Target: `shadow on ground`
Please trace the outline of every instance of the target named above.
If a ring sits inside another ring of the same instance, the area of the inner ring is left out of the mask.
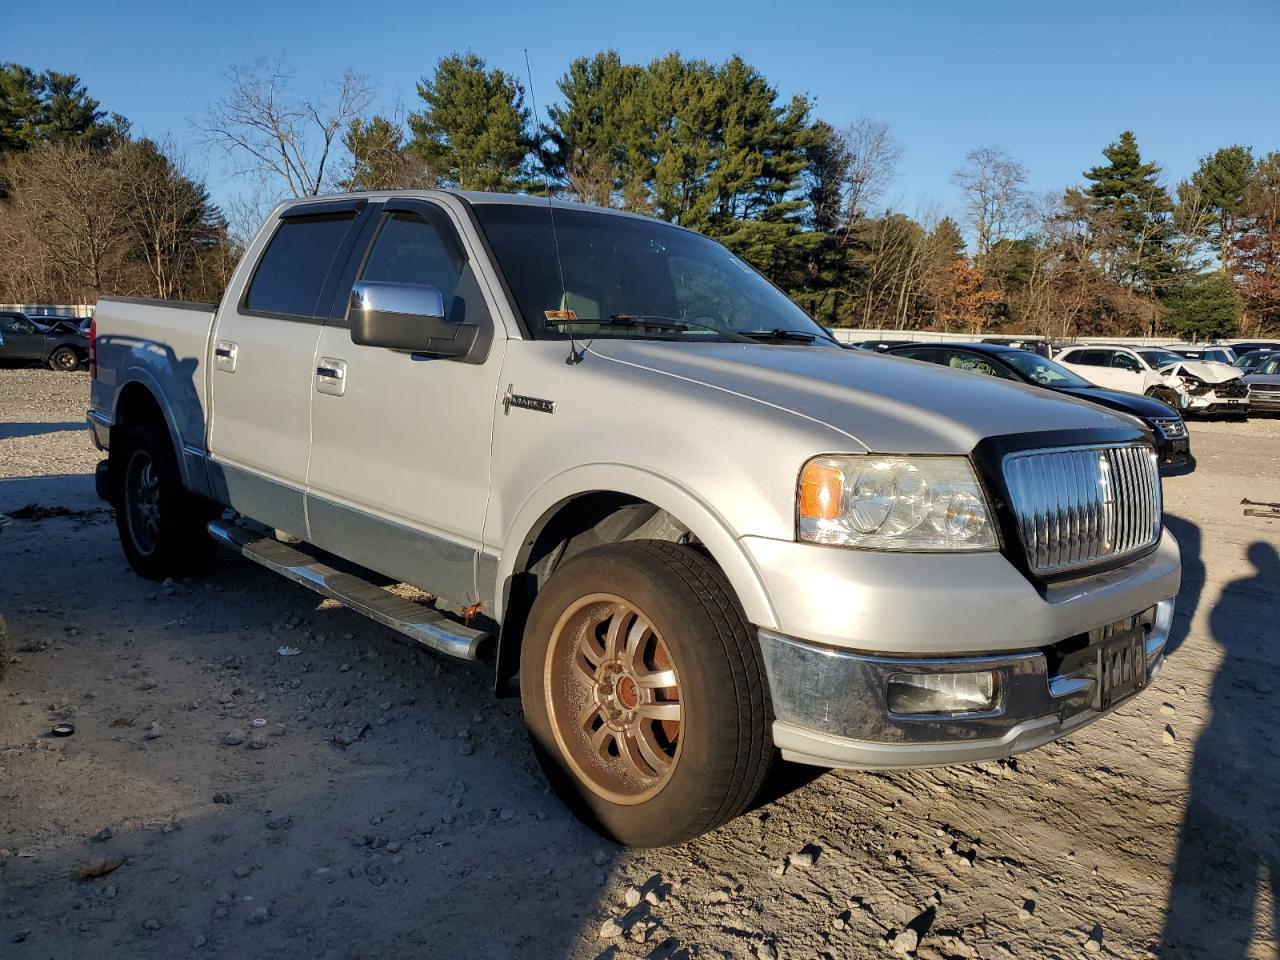
[[[88,431],[84,421],[76,422],[36,422],[0,423],[0,441],[12,439],[34,437],[52,433],[75,431]]]
[[[1160,954],[1161,958],[1209,958],[1229,960],[1261,955],[1249,952],[1256,933],[1269,925],[1273,935],[1280,935],[1280,769],[1280,746],[1272,732],[1259,723],[1259,709],[1273,702],[1280,685],[1273,646],[1278,635],[1275,589],[1280,582],[1280,556],[1273,545],[1258,540],[1246,551],[1253,572],[1227,584],[1209,616],[1210,637],[1221,649],[1222,661],[1212,682],[1209,723],[1196,742],[1190,777],[1190,794],[1180,834]],[[1203,570],[1196,579],[1193,554],[1187,582],[1197,598],[1203,583]],[[1267,886],[1273,915],[1266,919],[1256,919]],[[1182,520],[1178,526],[1195,530],[1194,541],[1199,544],[1199,530]]]

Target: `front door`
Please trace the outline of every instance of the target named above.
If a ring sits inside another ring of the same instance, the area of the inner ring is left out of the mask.
[[[333,288],[349,253],[364,203],[356,204],[307,204],[287,211],[269,238],[239,303],[226,303],[218,314],[211,345],[209,445],[215,494],[239,512],[301,538],[308,537],[304,502],[311,429],[311,396],[317,344],[333,297]]]
[[[450,214],[442,205],[422,200],[393,200],[386,204],[368,253],[352,279],[430,285],[440,289],[449,321],[479,324],[486,350],[472,362],[353,344],[344,318],[331,320],[320,336],[312,388],[312,442],[307,505],[311,541],[381,573],[461,603],[476,601],[476,572],[489,487],[490,446],[505,338],[497,336],[488,297],[472,266],[478,252],[469,248]]]
[[[43,360],[50,338],[39,330],[32,322],[23,316],[11,314],[0,314],[0,339],[3,343],[3,348],[0,352],[0,358],[7,360]]]

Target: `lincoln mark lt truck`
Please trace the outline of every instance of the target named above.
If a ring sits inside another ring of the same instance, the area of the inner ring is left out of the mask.
[[[104,299],[96,306],[89,425],[106,458],[98,469],[98,492],[115,507],[121,544],[134,571],[150,579],[195,574],[219,543],[442,654],[492,663],[498,692],[519,692],[534,748],[557,793],[594,827],[628,845],[662,845],[693,837],[737,815],[752,801],[775,757],[833,768],[900,768],[982,761],[1037,747],[1091,722],[1143,688],[1162,665],[1180,574],[1178,547],[1162,526],[1161,484],[1151,438],[1139,421],[1045,391],[912,361],[844,349],[747,263],[700,234],[639,216],[536,198],[430,191],[336,196],[282,204],[252,240],[219,305]]]

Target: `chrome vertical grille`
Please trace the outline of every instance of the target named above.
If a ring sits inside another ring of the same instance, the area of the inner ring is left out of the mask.
[[[1031,451],[1009,455],[1004,462],[1004,473],[1023,546],[1032,571],[1037,574],[1053,574],[1138,553],[1157,542],[1162,526],[1161,488],[1156,453],[1147,445],[1112,446]]]

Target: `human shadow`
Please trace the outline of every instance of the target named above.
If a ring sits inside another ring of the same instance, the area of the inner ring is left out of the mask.
[[[1248,957],[1255,928],[1266,929],[1266,922],[1255,923],[1254,910],[1261,907],[1266,884],[1271,886],[1271,930],[1280,930],[1280,765],[1280,746],[1270,734],[1274,726],[1274,693],[1280,685],[1280,662],[1272,642],[1276,635],[1276,594],[1280,586],[1280,556],[1273,545],[1259,541],[1247,548],[1254,573],[1228,583],[1210,616],[1211,637],[1222,647],[1223,658],[1212,684],[1210,722],[1196,742],[1190,777],[1190,795],[1182,825],[1159,957],[1173,958],[1211,957],[1220,960]]]
[[[1202,557],[1202,534],[1198,525],[1180,517],[1166,513],[1164,523],[1179,545],[1182,565],[1182,581],[1175,608],[1175,615],[1166,649],[1166,655],[1173,653],[1187,637],[1205,585],[1205,569]]]

